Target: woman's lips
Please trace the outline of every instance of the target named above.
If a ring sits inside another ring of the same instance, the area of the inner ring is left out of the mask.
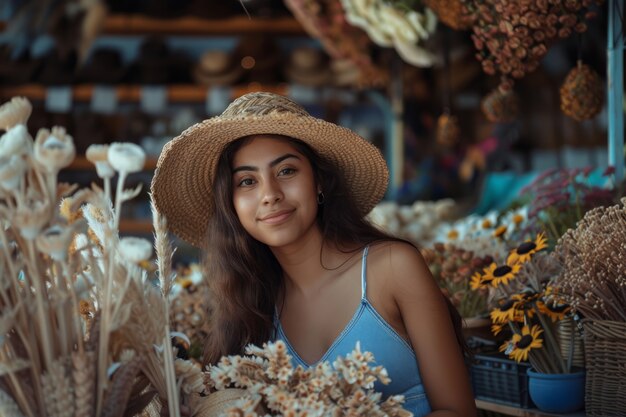
[[[278,212],[270,214],[260,219],[260,221],[261,221],[268,224],[275,224],[283,222],[285,220],[290,217],[290,216],[293,212],[293,210],[283,210]]]

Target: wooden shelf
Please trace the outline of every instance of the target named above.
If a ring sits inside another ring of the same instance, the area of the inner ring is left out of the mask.
[[[172,35],[235,35],[255,33],[289,34],[296,35],[307,35],[297,20],[292,17],[268,18],[249,18],[245,15],[216,20],[203,19],[191,16],[172,19],[163,19],[153,18],[141,15],[111,15],[106,18],[103,29],[103,34],[130,35],[144,35],[149,34]]]
[[[151,234],[153,233],[153,226],[152,221],[148,220],[138,220],[120,219],[119,229],[121,233]]]
[[[585,412],[583,411],[565,414],[560,414],[544,412],[537,409],[526,409],[518,408],[513,406],[500,404],[478,399],[475,400],[477,408],[484,410],[491,411],[511,416],[526,417],[585,417]]]
[[[205,102],[207,97],[208,87],[200,85],[191,84],[187,85],[167,85],[167,94],[169,102]],[[0,86],[0,97],[7,99],[16,96],[23,96],[33,100],[45,100],[47,92],[47,87],[40,84],[26,84],[21,86],[11,87],[4,87]],[[232,98],[233,99],[247,93],[257,91],[266,91],[284,95],[288,92],[288,84],[263,85],[258,83],[252,83],[245,85],[231,86]],[[115,85],[117,99],[121,102],[140,102],[142,85]],[[74,101],[89,101],[93,95],[94,85],[88,84],[72,86],[72,96]]]
[[[81,156],[77,156],[67,168],[64,169],[68,170],[95,170],[95,165],[91,162],[84,156],[80,155]],[[152,158],[148,157],[144,166],[144,170],[155,170],[157,162],[157,158]]]
[[[103,35],[192,35],[196,36],[237,35],[259,33],[308,36],[298,21],[291,16],[275,18],[249,18],[245,15],[216,20],[199,18],[191,16],[169,19],[152,18],[144,15],[130,15],[118,14],[108,16],[105,20],[102,31]],[[0,21],[0,32],[6,28],[6,21]]]

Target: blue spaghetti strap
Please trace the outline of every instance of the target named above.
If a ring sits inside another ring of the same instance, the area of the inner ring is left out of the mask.
[[[361,281],[361,285],[362,289],[361,299],[364,300],[366,299],[366,288],[367,284],[366,275],[366,271],[367,261],[366,263],[369,247],[369,245],[364,248],[362,259]]]

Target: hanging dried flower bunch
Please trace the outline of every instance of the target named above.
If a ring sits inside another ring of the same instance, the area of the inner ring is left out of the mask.
[[[392,1],[388,0],[341,0],[347,21],[351,24],[364,30],[373,42],[382,47],[393,47],[405,62],[420,67],[429,67],[433,65],[434,55],[419,44],[428,38],[435,31],[437,20],[435,13],[428,8],[420,7],[401,0]]]
[[[438,144],[448,147],[454,146],[458,142],[460,134],[460,129],[457,117],[446,112],[439,116],[437,121],[436,140]]]
[[[576,67],[569,72],[563,84],[560,89],[561,109],[566,115],[578,121],[581,121],[593,118],[602,110],[604,102],[603,83],[598,74],[588,66],[584,64],[579,60]]]
[[[517,116],[519,112],[519,99],[514,91],[501,85],[486,96],[481,102],[481,107],[488,120],[494,122],[509,122],[514,120]]]
[[[525,0],[521,1],[499,0],[464,0],[464,5],[473,22],[473,32],[472,39],[477,50],[476,58],[481,62],[484,72],[490,75],[500,74],[504,79],[518,79],[535,70],[553,42],[558,38],[568,38],[573,32],[582,33],[587,29],[586,20],[594,15],[586,10],[595,3],[600,5],[603,0]]]
[[[424,0],[425,5],[433,10],[441,22],[442,22],[454,30],[466,30],[470,28],[472,24],[470,17],[465,13],[462,0]]]
[[[575,229],[568,230],[559,241],[553,254],[563,267],[555,282],[561,295],[572,308],[586,318],[600,320],[626,322],[626,251],[626,198],[621,198],[622,205],[595,208],[586,213]]]
[[[359,86],[382,86],[388,81],[388,73],[374,63],[369,54],[372,43],[365,32],[349,24],[346,20],[340,0],[324,0],[320,1],[306,0],[285,0],[285,4],[291,11],[309,35],[319,40],[327,53],[335,60],[348,60],[355,64],[360,70]]]

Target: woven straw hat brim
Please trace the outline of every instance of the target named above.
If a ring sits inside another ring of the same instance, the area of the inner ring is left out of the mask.
[[[286,113],[270,113],[269,115],[255,116],[214,117],[192,126],[165,145],[160,155],[152,182],[151,191],[157,208],[166,218],[171,230],[182,239],[197,247],[202,247],[206,237],[208,221],[213,212],[212,194],[213,180],[220,155],[228,144],[241,137],[259,134],[277,134],[299,139],[308,144],[321,156],[331,161],[343,174],[357,206],[363,215],[367,214],[383,197],[387,187],[389,175],[386,163],[379,150],[360,136],[348,129],[313,117]]]

